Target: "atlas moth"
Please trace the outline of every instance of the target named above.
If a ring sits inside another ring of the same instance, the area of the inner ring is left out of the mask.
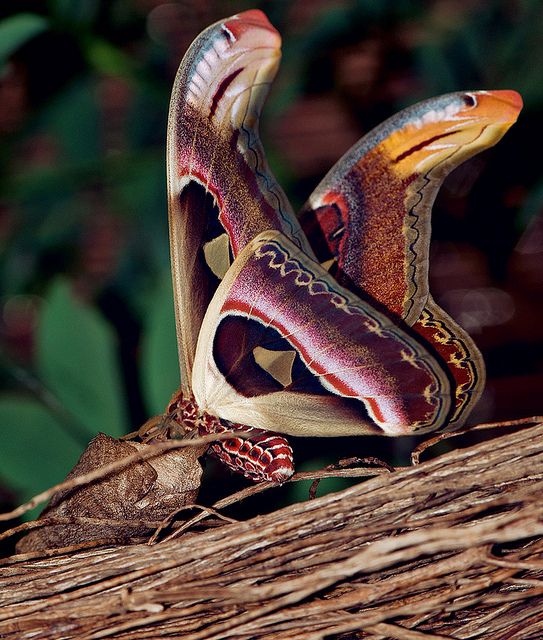
[[[471,337],[435,303],[429,291],[428,276],[431,207],[442,181],[461,162],[496,143],[516,120],[523,103],[515,91],[471,91],[454,93],[427,100],[398,113],[363,137],[326,175],[297,216],[268,167],[258,132],[259,115],[280,61],[280,36],[260,10],[250,10],[212,25],[198,36],[182,60],[173,88],[168,125],[167,164],[171,259],[182,386],[167,407],[170,417],[201,434],[242,431],[247,435],[214,442],[210,450],[231,468],[256,481],[284,482],[294,471],[292,449],[283,435],[318,437],[375,434],[398,436],[462,426],[482,391],[485,377],[483,360]]]

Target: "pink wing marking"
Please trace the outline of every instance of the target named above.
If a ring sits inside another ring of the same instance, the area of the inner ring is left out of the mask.
[[[168,149],[167,160],[171,257],[182,387],[185,396],[190,397],[194,354],[204,313],[218,284],[234,256],[259,232],[269,229],[281,229],[310,254],[311,249],[284,194],[268,168],[258,134],[258,121],[268,88],[275,75],[280,57],[280,37],[263,13],[255,10],[243,13],[211,26],[198,36],[181,62],[172,93],[168,125]]]
[[[261,11],[251,10],[214,25],[199,36],[182,62],[172,98],[172,113],[170,129],[173,135],[175,156],[172,162],[181,189],[195,175],[206,189],[212,188],[215,194],[220,194],[220,220],[228,234],[234,256],[260,231],[271,229],[283,230],[307,251],[312,252],[286,198],[268,168],[257,132],[259,115],[269,86],[275,75],[280,55],[280,36]]]
[[[443,421],[447,415],[450,390],[447,377],[437,361],[418,343],[384,316],[335,283],[329,275],[294,246],[283,235],[270,233],[261,235],[254,252],[232,284],[220,311],[221,317],[235,316],[258,322],[264,329],[271,327],[297,352],[312,377],[318,378],[323,388],[333,394],[362,401],[371,417],[386,433],[405,431],[405,427],[415,425],[423,427]],[[227,354],[226,338],[220,342],[226,375],[242,364],[253,344],[247,337],[237,334]]]

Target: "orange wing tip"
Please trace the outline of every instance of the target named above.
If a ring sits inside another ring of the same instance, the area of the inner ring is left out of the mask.
[[[501,122],[511,125],[518,119],[519,114],[523,107],[523,100],[519,93],[513,90],[494,90],[488,91],[475,92],[478,102],[478,110],[483,114],[496,123]]]
[[[227,20],[224,25],[233,35],[235,39],[248,30],[256,27],[257,28],[264,29],[279,37],[277,30],[273,26],[263,12],[257,9],[252,9],[238,14]]]
[[[519,112],[523,107],[523,101],[521,95],[517,91],[513,90],[494,90],[488,92],[496,98],[510,105]]]

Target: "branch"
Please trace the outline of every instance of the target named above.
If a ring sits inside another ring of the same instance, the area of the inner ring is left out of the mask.
[[[181,537],[155,545],[140,545],[62,552],[37,560],[18,555],[5,560],[0,573],[0,638],[109,638],[124,639],[167,637],[212,640],[262,638],[278,640],[302,640],[326,638],[398,638],[402,639],[463,638],[515,640],[543,637],[543,422],[462,450],[457,450],[408,469],[384,473],[344,491],[301,503],[243,522],[228,522],[204,532],[185,531]]]

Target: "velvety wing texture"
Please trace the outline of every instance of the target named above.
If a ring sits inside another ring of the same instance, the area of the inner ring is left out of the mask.
[[[285,196],[268,169],[258,135],[258,119],[263,102],[277,69],[280,57],[280,36],[261,11],[254,10],[243,13],[211,26],[198,36],[181,63],[172,92],[168,130],[168,181],[172,267],[183,392],[188,395],[195,348],[202,318],[215,289],[235,256],[257,233],[269,229],[282,230],[307,252],[311,250]]]
[[[462,426],[483,391],[485,380],[485,367],[481,354],[470,336],[449,316],[437,305],[430,295],[419,319],[412,328],[428,346],[434,349],[445,363],[452,379],[453,409],[448,419],[447,428],[451,430]]]
[[[328,272],[279,232],[266,232],[261,234],[240,253],[217,290],[205,317],[197,349],[193,381],[193,393],[200,409],[224,419],[241,422],[251,426],[298,435],[326,436],[373,433],[397,435],[438,428],[446,422],[451,408],[451,385],[446,368],[419,341],[386,316],[338,284]]]
[[[514,91],[480,91],[451,94],[425,101],[397,114],[368,134],[340,160],[313,193],[301,214],[302,224],[320,261],[332,265],[331,271],[342,284],[379,305],[389,314],[410,325],[446,362],[453,380],[454,410],[449,419],[451,428],[461,426],[482,392],[485,377],[483,360],[473,341],[430,297],[428,285],[428,269],[431,208],[439,188],[448,173],[466,159],[496,143],[516,120],[523,103]]]
[[[428,269],[431,208],[438,190],[446,175],[463,161],[497,142],[516,120],[522,105],[520,97],[515,91],[480,91],[449,94],[422,102],[396,114],[361,139],[331,170],[312,194],[301,213],[302,225],[320,261],[335,260],[333,272],[340,283],[349,288],[362,292],[410,325],[418,320],[428,298]]]

